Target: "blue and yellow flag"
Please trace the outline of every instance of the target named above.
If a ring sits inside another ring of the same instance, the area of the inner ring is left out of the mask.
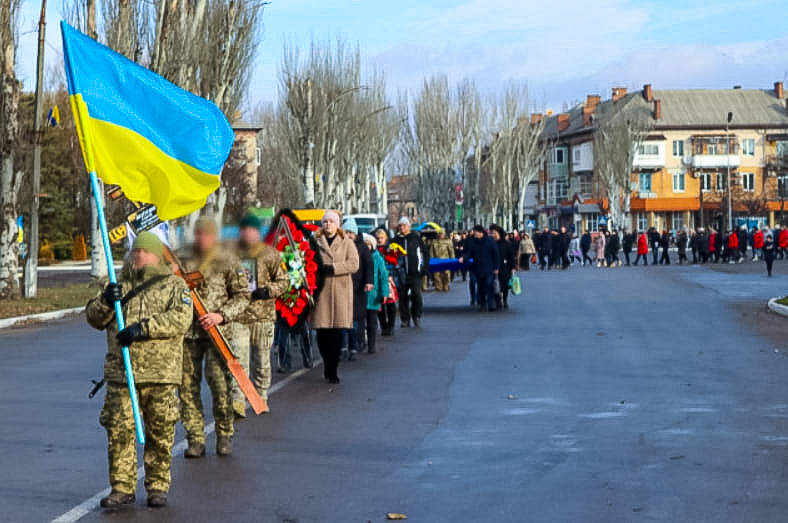
[[[106,183],[119,185],[130,200],[155,204],[160,219],[167,220],[183,216],[204,206],[206,198],[220,186],[219,175],[235,140],[233,130],[217,106],[176,86],[160,76],[104,46],[61,21],[68,90],[87,169],[95,172]]]
[[[59,125],[60,121],[59,109],[57,105],[54,105],[50,110],[47,115],[47,121],[51,127],[56,127]]]

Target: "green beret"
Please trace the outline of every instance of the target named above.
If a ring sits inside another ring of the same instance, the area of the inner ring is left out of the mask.
[[[144,249],[156,255],[162,260],[164,256],[164,246],[160,239],[154,234],[148,231],[144,231],[137,235],[132,246],[132,250],[137,249]]]
[[[246,214],[241,220],[239,224],[239,228],[249,228],[260,229],[262,225],[260,219],[254,215],[250,214]]]

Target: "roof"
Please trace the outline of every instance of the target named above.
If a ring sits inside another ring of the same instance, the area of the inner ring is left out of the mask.
[[[624,117],[632,120],[647,121],[657,129],[683,128],[692,129],[724,129],[729,111],[733,113],[730,129],[745,128],[752,129],[767,128],[788,130],[788,113],[785,100],[777,98],[773,90],[748,90],[736,89],[714,90],[653,90],[653,100],[661,100],[661,120],[654,120],[654,102],[647,102],[641,91],[629,93],[615,102],[610,99],[601,102],[597,105],[593,116],[594,124],[598,125],[615,117]],[[544,138],[568,138],[593,132],[593,126],[586,126],[583,117],[584,102],[569,110],[569,128],[558,132],[558,114],[545,117]]]

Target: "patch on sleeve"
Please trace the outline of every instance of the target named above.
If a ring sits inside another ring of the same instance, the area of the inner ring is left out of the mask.
[[[192,301],[191,296],[189,289],[184,289],[182,295],[182,299],[183,303],[190,306],[192,305]]]

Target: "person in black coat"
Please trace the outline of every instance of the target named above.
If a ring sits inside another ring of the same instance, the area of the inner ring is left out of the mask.
[[[768,234],[764,242],[763,251],[763,257],[766,264],[768,278],[772,276],[773,266],[774,261],[776,256],[776,247],[775,243],[771,234]]]
[[[624,232],[623,238],[622,245],[625,261],[626,266],[630,266],[631,262],[630,255],[634,246],[636,240],[635,238],[635,234],[630,232]]]
[[[663,230],[660,240],[659,245],[662,250],[662,254],[658,264],[662,265],[670,265],[670,261],[669,250],[671,237],[667,230]]]
[[[366,316],[367,297],[366,293],[374,287],[374,266],[370,251],[359,234],[356,222],[351,218],[345,222],[344,229],[348,236],[353,241],[359,255],[359,269],[352,274],[353,290],[353,307],[354,329],[350,334],[348,341],[349,354],[345,357],[349,361],[353,361],[358,352],[365,350]]]
[[[561,265],[562,270],[565,270],[571,265],[568,256],[571,239],[571,235],[567,231],[566,227],[561,227],[559,234],[558,233],[560,246],[559,253]]]
[[[705,232],[705,230],[701,228],[696,236],[696,242],[698,253],[699,260],[703,264],[707,263],[709,258],[709,239]]]
[[[608,239],[608,244],[610,251],[610,258],[608,264],[609,267],[613,267],[621,264],[618,253],[619,253],[621,247],[621,243],[620,238],[616,229],[613,229]]]
[[[659,232],[653,227],[651,227],[648,232],[648,237],[650,246],[652,250],[653,265],[657,265],[658,263],[659,247],[661,238]]]
[[[747,254],[748,240],[749,240],[747,231],[745,226],[743,224],[738,231],[738,240],[740,255],[740,264],[746,258]]]
[[[545,266],[549,268],[548,262],[549,263],[550,254],[552,250],[552,236],[549,229],[546,226],[543,231],[539,236],[538,241],[536,245],[539,257],[540,270],[545,270]]]
[[[590,250],[592,241],[590,232],[586,231],[581,237],[579,243],[583,258],[582,261],[584,267],[587,259],[589,265],[593,265],[593,261],[588,254]]]
[[[504,239],[504,230],[499,226],[494,224],[490,226],[490,237],[497,243],[499,256],[498,279],[501,291],[496,298],[496,305],[499,310],[504,309],[508,309],[509,280],[515,271],[516,265],[516,259],[514,250],[510,242]]]
[[[494,279],[499,271],[500,262],[498,246],[485,232],[481,225],[475,225],[472,234],[464,250],[463,257],[459,259],[461,264],[467,261],[471,262],[470,269],[477,281],[477,298],[480,312],[486,310],[491,311],[495,310],[496,298],[494,292]]]

